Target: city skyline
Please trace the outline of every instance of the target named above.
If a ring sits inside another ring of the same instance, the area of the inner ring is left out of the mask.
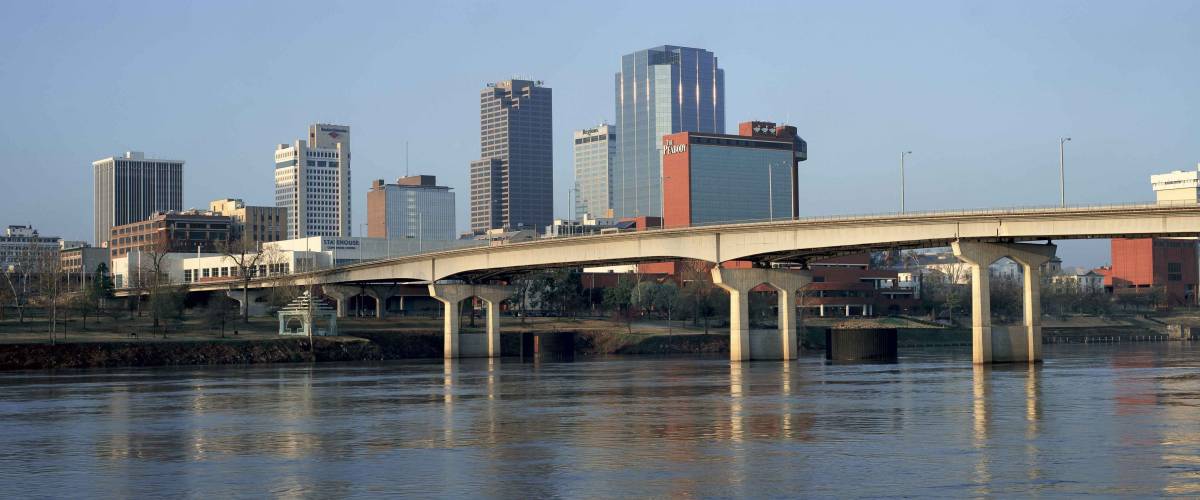
[[[470,60],[444,72],[429,71],[411,87],[396,88],[397,76],[381,70],[372,56],[355,53],[348,67],[353,75],[330,104],[298,107],[286,102],[340,86],[329,79],[266,92],[248,80],[268,69],[250,69],[272,51],[330,50],[295,42],[289,45],[240,38],[182,52],[205,75],[197,81],[220,92],[197,93],[186,103],[148,81],[122,80],[120,86],[91,80],[86,91],[58,72],[94,70],[96,63],[137,70],[162,52],[175,50],[218,12],[190,11],[173,6],[114,7],[107,13],[87,4],[74,8],[99,27],[80,28],[86,40],[127,19],[184,20],[179,40],[166,40],[145,57],[130,49],[138,37],[122,33],[91,48],[43,38],[70,29],[73,22],[54,12],[64,6],[19,6],[13,13],[26,31],[8,45],[5,66],[45,74],[40,90],[18,81],[2,83],[21,119],[2,125],[9,178],[19,174],[32,186],[55,186],[15,192],[0,203],[11,224],[29,223],[49,234],[83,240],[90,229],[71,215],[87,205],[90,188],[78,166],[125,149],[187,161],[185,207],[203,207],[211,198],[240,197],[255,205],[271,205],[263,150],[309,122],[325,121],[356,126],[357,178],[351,189],[352,212],[363,213],[370,179],[398,177],[404,166],[395,160],[397,144],[412,142],[413,173],[436,175],[460,192],[468,192],[464,164],[473,154],[471,98],[440,98],[434,103],[406,103],[396,100],[430,85],[446,88],[439,96],[469,96],[483,82],[518,71],[541,77],[559,93],[555,120],[555,216],[567,215],[566,193],[572,185],[569,131],[612,118],[611,74],[622,54],[665,43],[707,48],[717,54],[730,74],[725,125],[755,118],[795,123],[815,151],[801,171],[801,215],[896,211],[898,152],[909,149],[908,210],[1017,205],[1051,205],[1057,202],[1057,138],[1072,135],[1067,151],[1067,203],[1150,200],[1152,193],[1141,187],[1147,174],[1194,167],[1197,157],[1195,68],[1182,62],[1197,41],[1186,20],[1195,18],[1195,6],[1167,3],[1120,18],[1102,8],[1056,5],[1041,19],[1026,19],[1020,7],[918,5],[913,10],[873,3],[873,13],[846,34],[836,33],[856,19],[848,12],[825,4],[802,9],[814,29],[795,35],[799,44],[839,39],[837,49],[805,49],[792,68],[779,66],[746,36],[751,16],[731,15],[719,30],[711,19],[666,27],[596,46],[571,37],[573,31],[536,26],[526,36],[571,42],[541,49],[537,56]],[[483,9],[466,6],[431,12],[432,22],[410,37],[390,44],[369,29],[354,40],[374,40],[385,54],[457,19],[485,16]],[[196,71],[169,65],[160,81],[176,84]],[[1119,23],[1139,43],[1110,39],[1106,29]],[[123,112],[103,127],[67,116],[113,116],[116,108]],[[854,30],[877,30],[876,45],[851,40]],[[335,15],[356,18],[379,13],[357,5]],[[251,57],[217,61],[243,43]],[[59,197],[73,202],[49,208],[33,200]],[[1107,248],[1102,247],[1081,265],[1103,264]],[[635,20],[622,29],[632,33],[651,25]],[[970,183],[993,186],[988,192],[965,192]],[[426,69],[447,68],[418,57],[415,64]],[[265,11],[249,12],[246,22],[263,22]],[[1032,188],[1018,190],[1016,179],[1036,179]],[[915,60],[899,56],[918,49],[927,53]],[[457,206],[461,232],[467,207]],[[217,69],[247,70],[244,77]],[[549,7],[551,18],[565,14]]]

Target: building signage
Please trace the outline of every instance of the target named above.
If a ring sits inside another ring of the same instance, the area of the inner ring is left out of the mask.
[[[346,249],[358,249],[359,247],[360,241],[355,239],[337,239],[327,238],[322,240],[322,247],[327,250]]]
[[[687,144],[674,144],[671,142],[669,142],[665,145],[664,154],[668,155],[673,154],[687,152]]]

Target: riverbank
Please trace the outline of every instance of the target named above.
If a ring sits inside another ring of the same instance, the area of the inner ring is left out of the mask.
[[[243,364],[344,361],[376,361],[443,357],[443,341],[438,318],[408,318],[395,322],[351,318],[341,321],[343,337],[318,337],[310,349],[308,338],[282,338],[273,333],[274,322],[255,320],[221,332],[214,329],[182,328],[164,338],[127,323],[118,328],[95,325],[87,332],[74,332],[52,345],[32,329],[0,335],[0,370]],[[520,333],[534,331],[576,332],[576,356],[631,355],[718,355],[729,351],[728,328],[711,328],[709,332],[678,323],[669,326],[638,322],[632,325],[602,320],[543,319],[524,321],[509,319],[502,325],[501,348],[502,356],[520,356]],[[828,326],[871,327],[898,327],[898,347],[971,346],[970,328],[941,328],[893,318],[872,319],[854,319],[854,324],[815,322],[807,323],[799,339],[803,349],[824,349],[824,330]],[[1046,343],[1129,342],[1167,340],[1165,324],[1146,320],[1133,324],[1058,322],[1043,328]],[[463,333],[482,333],[481,328],[464,325]],[[128,335],[125,330],[142,331],[141,335]]]

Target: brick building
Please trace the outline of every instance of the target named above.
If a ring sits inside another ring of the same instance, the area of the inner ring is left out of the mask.
[[[192,210],[181,212],[160,212],[152,215],[144,221],[113,227],[109,249],[111,258],[122,257],[135,250],[148,251],[165,244],[169,252],[191,252],[214,253],[218,251],[218,243],[228,241],[234,224],[230,217]]]
[[[1199,275],[1196,240],[1149,238],[1135,239],[1115,239],[1111,240],[1112,266],[1105,273],[1104,287],[1116,293],[1144,293],[1161,286],[1165,293],[1166,306],[1196,305],[1196,288]]]

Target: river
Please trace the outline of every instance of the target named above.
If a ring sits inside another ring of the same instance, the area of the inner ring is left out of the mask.
[[[1047,345],[1043,365],[972,367],[969,349],[902,349],[899,364],[829,364],[813,354],[796,361],[731,364],[722,358],[614,358],[524,365],[517,360],[95,370],[0,373],[0,480],[6,497],[367,497],[371,496],[548,498],[578,497],[1011,496],[1092,494],[1121,496],[1200,495],[1200,345],[1174,342],[1110,345]]]

